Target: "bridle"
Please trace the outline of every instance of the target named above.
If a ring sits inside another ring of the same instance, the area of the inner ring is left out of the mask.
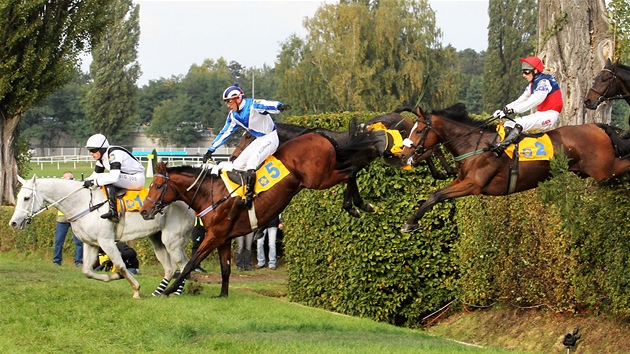
[[[432,126],[432,114],[428,113],[428,119],[424,120],[419,118],[416,119],[416,124],[414,127],[417,128],[417,124],[421,123],[425,125],[423,129],[421,138],[417,145],[414,144],[412,140],[408,137],[403,140],[403,146],[414,149],[414,155],[422,155],[428,151],[432,150],[437,147],[441,147],[442,143],[439,143],[429,148],[425,148],[424,145],[430,130],[433,130],[438,137],[443,140],[440,135]],[[410,136],[414,131],[413,127],[412,130],[409,135]],[[419,151],[420,147],[423,150]]]
[[[608,97],[606,97],[613,83],[617,82],[619,86],[619,79],[615,71],[605,68],[601,72],[608,72],[612,74],[612,78],[608,82],[608,83],[603,91],[604,92],[600,92],[591,87],[589,90],[599,95],[597,102],[598,105],[602,103],[614,100],[623,99],[630,97],[630,94],[626,94],[624,95],[620,94]]]
[[[183,194],[178,191],[170,182],[170,179],[168,171],[165,171],[165,174],[157,173],[153,177],[162,177],[165,181],[162,186],[160,194],[157,200],[151,198],[147,195],[146,199],[154,204],[156,209],[158,213],[163,213],[163,209],[169,205],[173,202],[179,199]],[[170,187],[177,196],[170,202],[164,204],[164,199],[167,191]]]
[[[30,205],[25,209],[19,208],[18,209],[16,205],[16,209],[26,213],[27,215],[25,219],[28,224],[35,216],[36,216],[44,212],[50,208],[66,199],[75,193],[85,188],[82,187],[71,192],[67,195],[56,201],[47,205],[41,207],[37,210],[35,210],[35,202],[40,200],[37,194],[36,185],[32,187],[28,187],[23,185],[22,188],[32,191],[30,199]],[[42,203],[38,203],[41,205]]]
[[[426,126],[423,130],[421,138],[417,146],[408,138],[404,139],[403,145],[414,150],[413,154],[416,156],[423,155],[431,150],[438,149],[445,145],[449,144],[460,139],[464,138],[473,133],[479,131],[481,140],[484,131],[479,129],[486,126],[498,118],[493,117],[481,122],[479,126],[472,127],[470,130],[465,133],[452,138],[446,141],[432,125],[432,114],[429,112],[427,120],[417,118],[415,123],[422,123]],[[424,145],[430,130],[431,130],[437,135],[440,142],[430,147],[425,147]],[[458,161],[463,159],[487,151],[484,149],[478,149],[460,156],[455,156],[455,160]],[[413,132],[413,128],[412,131],[409,135],[410,137]]]

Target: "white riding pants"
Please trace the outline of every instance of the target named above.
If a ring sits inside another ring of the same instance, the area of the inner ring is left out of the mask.
[[[559,117],[560,113],[552,110],[547,110],[549,111],[538,112],[518,118],[513,121],[507,121],[503,126],[513,128],[516,123],[522,126],[524,133],[534,129],[540,130],[542,132],[550,130],[553,128]]]
[[[276,131],[257,138],[245,148],[242,152],[233,162],[234,169],[243,170],[257,169],[264,161],[268,157],[274,153],[278,147],[279,143],[279,139]]]

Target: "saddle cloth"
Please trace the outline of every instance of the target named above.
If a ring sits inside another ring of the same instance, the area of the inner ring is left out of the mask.
[[[380,122],[376,122],[367,127],[368,131],[377,130],[383,130],[386,132],[388,139],[388,145],[384,153],[388,153],[394,156],[398,156],[401,154],[403,147],[403,138],[399,131],[394,129],[394,130],[387,129],[387,128],[384,124]],[[407,171],[412,169],[410,165],[405,165],[400,168]]]
[[[283,163],[272,155],[268,157],[262,165],[256,172],[256,181],[254,189],[256,194],[263,192],[268,190],[290,174],[290,171],[285,167]],[[228,190],[229,191],[235,191],[234,193],[244,199],[245,192],[245,188],[240,188],[242,184],[231,179],[229,174],[232,170],[231,163],[222,162],[214,167],[211,173],[214,175],[220,175]]]
[[[140,190],[128,190],[121,196],[117,195],[117,199],[122,199],[124,208],[124,211],[128,212],[133,211],[140,211],[143,205],[144,200],[148,194],[148,188],[144,188]],[[117,206],[117,211],[121,212],[121,204],[116,202]],[[108,197],[103,186],[101,189],[106,197]]]
[[[525,137],[518,143],[519,151],[519,161],[549,161],[554,155],[554,151],[553,146],[549,137],[546,133],[536,138],[530,137]],[[505,136],[505,130],[503,125],[499,124],[497,127],[497,132],[503,142]],[[511,158],[513,158],[515,145],[512,144],[503,151]]]

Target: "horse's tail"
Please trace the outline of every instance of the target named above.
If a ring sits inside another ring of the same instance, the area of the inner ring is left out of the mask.
[[[615,156],[623,158],[630,158],[630,141],[623,138],[619,135],[620,129],[606,124],[600,123],[596,123],[597,126],[606,132],[610,139],[612,144],[615,151]]]
[[[356,118],[352,118],[348,132],[349,136],[347,143],[337,145],[335,147],[337,158],[337,164],[340,166],[349,161],[358,154],[368,154],[372,153],[376,154],[375,158],[383,152],[387,145],[387,137],[385,132],[381,130],[369,131],[365,131],[359,128]]]

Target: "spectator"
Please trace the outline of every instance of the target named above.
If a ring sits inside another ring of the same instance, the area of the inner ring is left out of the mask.
[[[202,222],[201,218],[197,217],[195,219],[195,224],[192,231],[192,244],[191,257],[195,254],[198,248],[203,240],[205,236],[205,229]],[[200,273],[206,273],[208,272],[199,265],[194,271]]]
[[[58,211],[54,243],[54,247],[53,264],[62,265],[63,247],[69,228],[71,231],[71,226],[67,219],[62,212]],[[82,266],[83,244],[72,232],[73,238],[75,245],[75,257],[74,261],[76,266]],[[74,180],[73,173],[68,171],[63,174],[63,179]]]
[[[257,240],[257,263],[256,268],[260,269],[264,267],[266,262],[265,251],[265,239],[268,239],[268,268],[272,270],[277,270],[276,249],[276,238],[280,224],[281,224],[279,216],[270,222],[264,229],[259,229],[256,236],[261,235]]]
[[[253,240],[254,232],[251,232],[246,235],[237,237],[236,238],[237,245],[236,256],[237,271],[252,271],[252,261],[251,252]]]
[[[130,246],[125,242],[119,241],[116,245],[120,253],[126,268],[130,273],[134,274],[138,274],[139,268],[139,262],[136,251]],[[116,268],[115,267],[109,258],[102,249],[99,248],[99,256],[97,260],[93,266],[93,269],[99,271],[101,270],[115,272]]]

